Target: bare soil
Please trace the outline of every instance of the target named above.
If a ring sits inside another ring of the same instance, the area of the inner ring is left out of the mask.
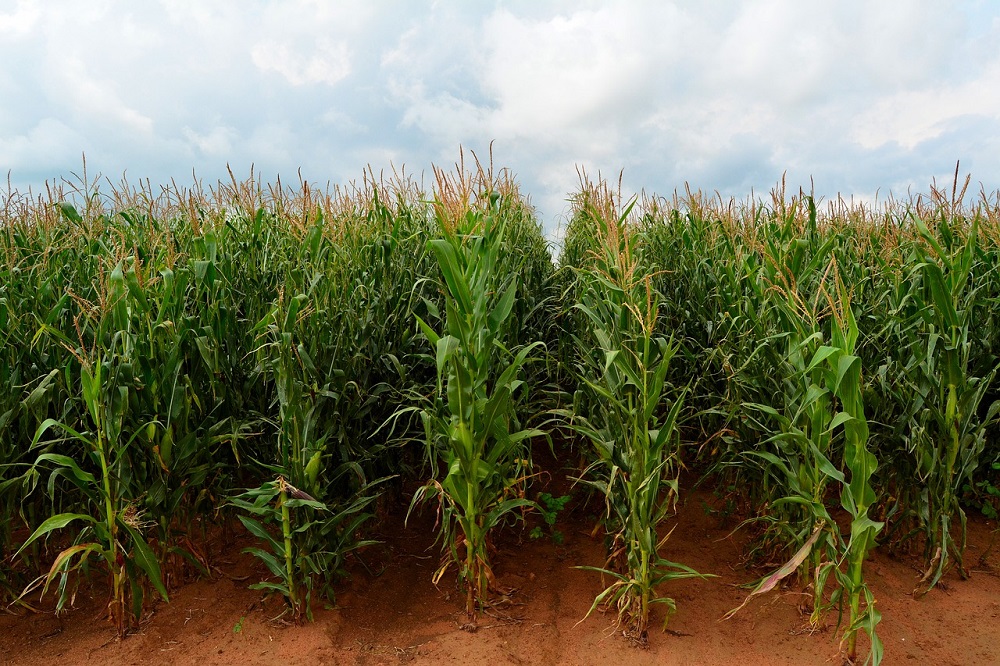
[[[597,612],[582,620],[601,586],[600,575],[573,567],[604,564],[604,543],[590,536],[596,520],[586,507],[572,505],[558,517],[566,541],[558,547],[549,538],[530,540],[527,527],[510,529],[500,538],[494,560],[499,585],[508,591],[473,633],[462,629],[464,598],[450,575],[436,587],[430,582],[441,556],[433,534],[434,517],[428,510],[403,528],[403,515],[395,512],[380,517],[377,527],[385,542],[352,560],[350,580],[343,581],[335,609],[316,605],[314,622],[296,626],[282,621],[283,602],[246,588],[266,573],[253,557],[240,552],[250,542],[220,538],[205,546],[217,571],[213,579],[193,581],[172,592],[170,604],[158,603],[137,632],[119,641],[105,615],[106,592],[99,580],[80,589],[75,608],[59,617],[49,613],[0,614],[0,664],[170,664],[208,666],[214,664],[536,664],[842,664],[834,614],[819,631],[808,630],[808,617],[798,609],[805,596],[793,586],[752,601],[730,621],[720,619],[744,600],[747,591],[737,587],[767,572],[743,566],[742,552],[747,536],[717,512],[710,492],[692,491],[669,525],[675,528],[662,555],[719,578],[678,581],[661,590],[676,599],[677,609],[665,631],[651,630],[648,648],[637,647],[614,628],[614,614]],[[1000,546],[987,554],[996,526],[979,518],[971,519],[967,561],[974,573],[969,581],[951,573],[938,588],[919,600],[910,595],[920,576],[917,558],[894,559],[879,551],[872,556],[866,571],[884,618],[878,629],[886,648],[885,664],[1000,664]]]

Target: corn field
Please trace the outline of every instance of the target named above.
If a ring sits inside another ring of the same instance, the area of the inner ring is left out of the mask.
[[[532,455],[546,448],[559,460],[579,460],[575,492],[598,508],[608,556],[604,562],[573,562],[605,581],[590,610],[609,606],[628,636],[645,643],[653,619],[665,623],[674,608],[670,581],[713,574],[671,559],[669,520],[687,488],[699,479],[734,508],[750,535],[748,559],[785,564],[748,583],[749,600],[791,583],[810,594],[813,625],[833,615],[846,657],[878,664],[886,652],[877,634],[881,614],[866,577],[865,560],[874,549],[919,556],[923,571],[913,595],[927,595],[949,571],[970,575],[965,557],[967,513],[997,514],[1000,450],[996,442],[1000,340],[1000,198],[970,197],[960,182],[913,199],[864,206],[775,190],[768,200],[729,201],[693,192],[623,198],[619,188],[583,177],[555,260],[532,208],[509,172],[478,163],[435,172],[430,192],[405,173],[365,174],[360,183],[326,188],[234,179],[208,189],[69,181],[40,195],[8,192],[0,224],[0,595],[11,607],[68,609],[82,580],[107,579],[108,618],[124,637],[150,608],[213,566],[201,545],[212,530],[241,530],[268,575],[252,586],[284,599],[289,618],[308,621],[319,599],[333,600],[352,554],[373,544],[370,523],[379,502],[435,511],[442,558],[430,585],[455,572],[470,627],[489,606],[495,591],[492,542],[500,532],[518,530],[542,507],[533,484],[543,472]]]

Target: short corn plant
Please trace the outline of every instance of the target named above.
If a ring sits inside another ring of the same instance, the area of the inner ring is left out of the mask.
[[[317,590],[328,599],[333,599],[332,581],[344,574],[343,564],[345,556],[352,551],[377,542],[355,538],[358,530],[373,515],[367,510],[377,496],[363,490],[349,501],[331,506],[317,500],[280,477],[231,499],[231,504],[250,515],[239,515],[240,522],[266,547],[250,547],[245,550],[261,560],[277,581],[262,581],[249,586],[253,589],[281,594],[288,603],[288,609],[295,620],[313,619],[312,610],[313,592]],[[275,536],[270,526],[277,526],[281,536]]]
[[[538,497],[537,507],[546,527],[537,526],[530,531],[529,537],[533,539],[541,539],[547,532],[553,543],[559,546],[563,545],[565,538],[563,532],[556,528],[559,513],[565,508],[572,498],[569,494],[557,497],[543,491]]]
[[[671,612],[675,609],[675,600],[659,594],[656,587],[670,580],[702,576],[689,567],[662,558],[659,554],[669,534],[661,539],[656,532],[677,500],[679,436],[677,422],[682,404],[682,395],[670,395],[665,379],[677,346],[656,333],[659,294],[653,289],[651,275],[638,256],[637,239],[626,226],[629,206],[619,218],[609,217],[596,210],[591,211],[598,241],[596,250],[588,266],[577,271],[579,300],[575,307],[582,313],[589,339],[596,343],[596,353],[582,355],[577,373],[585,391],[592,395],[590,414],[560,411],[575,431],[590,440],[597,456],[580,480],[604,495],[607,508],[606,523],[612,536],[609,558],[604,567],[581,567],[609,577],[613,582],[595,598],[587,616],[602,604],[618,608],[618,622],[639,642],[647,641],[651,605],[662,604]],[[576,348],[586,350],[594,347],[578,338]],[[660,407],[669,400],[670,408],[664,415]]]
[[[506,347],[501,333],[517,298],[516,274],[503,274],[499,271],[505,224],[496,207],[485,210],[471,210],[458,220],[450,219],[444,210],[438,210],[442,237],[428,241],[440,268],[446,308],[442,332],[435,331],[429,323],[417,316],[418,325],[433,348],[437,379],[435,394],[424,407],[407,408],[419,412],[424,425],[428,455],[433,467],[440,466],[444,477],[430,481],[415,493],[409,511],[421,502],[437,500],[440,512],[440,537],[448,550],[447,560],[434,575],[435,584],[452,564],[458,567],[459,582],[465,587],[468,621],[474,625],[481,609],[487,605],[494,578],[489,556],[489,534],[507,520],[520,518],[519,509],[534,506],[524,495],[526,478],[530,471],[530,438],[545,435],[536,429],[520,429],[515,412],[515,400],[524,388],[520,373],[539,343],[528,344],[515,352]]]
[[[265,341],[259,348],[260,372],[274,380],[279,411],[277,464],[264,466],[278,477],[232,498],[230,504],[250,515],[239,515],[240,521],[266,548],[252,547],[246,550],[259,558],[278,581],[263,581],[250,587],[282,594],[295,621],[312,618],[313,592],[332,600],[334,594],[332,584],[343,572],[343,562],[347,553],[375,542],[356,538],[359,528],[373,515],[367,510],[377,497],[371,490],[381,480],[365,484],[363,473],[357,463],[341,465],[337,474],[326,475],[326,435],[318,432],[317,413],[320,400],[337,398],[327,390],[311,390],[305,381],[317,373],[305,347],[295,342],[296,325],[300,317],[307,317],[308,296],[300,294],[285,302],[281,299],[255,329]],[[348,475],[357,476],[360,488],[345,501],[332,494],[338,481]],[[276,529],[281,533],[277,537],[271,532]]]

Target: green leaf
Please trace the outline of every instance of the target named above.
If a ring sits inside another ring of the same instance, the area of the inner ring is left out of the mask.
[[[132,555],[135,562],[146,574],[148,578],[163,600],[168,601],[167,591],[163,582],[159,562],[141,534],[134,528],[120,519],[116,522],[129,533],[134,551]]]
[[[67,220],[78,224],[83,222],[83,218],[72,204],[62,201],[55,204],[61,216]]]
[[[513,307],[515,300],[517,288],[517,281],[512,281],[499,300],[495,303],[491,312],[488,318],[488,325],[490,330],[494,332],[498,331],[501,325],[509,316]]]
[[[255,536],[269,544],[275,552],[284,552],[284,546],[280,543],[257,521],[242,515],[237,517],[251,533]]]
[[[71,523],[76,520],[80,520],[91,523],[97,522],[93,517],[83,514],[67,513],[63,513],[48,518],[44,521],[38,527],[21,546],[15,553],[14,558],[18,555],[33,542],[39,538],[55,530],[62,529]]]
[[[287,576],[284,566],[284,562],[279,560],[272,554],[257,547],[247,547],[242,552],[250,553],[262,561],[263,561],[272,574],[281,580],[285,580]],[[270,585],[270,589],[285,590],[281,593],[288,595],[287,587],[281,588]],[[261,587],[257,587],[251,586],[251,589],[264,589]]]

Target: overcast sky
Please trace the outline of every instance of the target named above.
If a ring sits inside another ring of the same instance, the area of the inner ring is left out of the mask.
[[[551,232],[567,210],[566,198],[577,183],[576,165],[614,177],[623,169],[626,188],[668,194],[685,184],[742,198],[768,192],[787,170],[789,186],[808,185],[812,176],[819,195],[926,192],[931,179],[949,180],[956,161],[989,191],[1000,187],[1000,2],[747,0],[738,2],[369,2],[177,0],[166,2],[111,0],[0,1],[0,168],[20,190],[79,170],[85,152],[89,169],[110,177],[190,184],[192,171],[207,182],[225,176],[227,163],[242,177],[253,163],[265,179],[303,177],[321,183],[357,180],[368,163],[377,171],[394,163],[418,174],[457,161],[459,144],[484,156],[492,139],[496,164],[512,168]]]

